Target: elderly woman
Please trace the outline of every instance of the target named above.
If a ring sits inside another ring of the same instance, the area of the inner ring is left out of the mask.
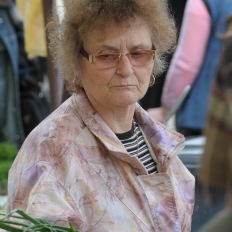
[[[163,55],[171,50],[175,43],[176,35],[175,25],[166,5],[166,1],[154,0],[88,0],[78,1],[65,1],[65,18],[60,22],[55,16],[50,26],[50,46],[58,66],[63,72],[67,87],[72,94],[64,103],[31,132],[25,141],[11,168],[9,175],[9,188],[8,211],[18,208],[24,210],[32,216],[52,220],[62,225],[70,221],[79,231],[190,231],[194,200],[194,178],[178,158],[178,153],[183,147],[184,137],[178,133],[153,120],[137,103],[144,95],[156,76],[164,69]]]

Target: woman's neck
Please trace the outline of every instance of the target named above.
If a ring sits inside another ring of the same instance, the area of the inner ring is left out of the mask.
[[[102,109],[96,109],[106,123],[112,130],[115,133],[123,133],[129,131],[131,128],[133,120],[135,108],[135,105],[133,105],[123,108],[112,109],[108,110]]]

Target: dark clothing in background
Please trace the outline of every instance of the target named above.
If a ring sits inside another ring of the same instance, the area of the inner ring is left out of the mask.
[[[25,138],[31,131],[38,124],[50,113],[50,107],[48,102],[44,95],[42,88],[43,77],[45,73],[46,67],[43,65],[44,61],[40,57],[29,60],[25,51],[24,44],[24,37],[23,22],[20,17],[18,17],[16,4],[12,1],[8,1],[7,3],[0,3],[0,82],[0,142],[4,141],[8,141],[14,144],[18,148],[20,148]]]
[[[163,86],[164,84],[167,71],[163,72],[160,76],[156,77],[156,81],[154,85],[149,88],[146,94],[140,101],[140,105],[146,110],[149,108],[158,107],[161,105],[161,97]],[[169,0],[168,4],[171,11],[173,15],[176,20],[177,29],[179,35],[179,31],[181,26],[183,15],[184,10],[187,0]],[[172,56],[173,55],[168,55],[166,59],[167,63],[169,64],[171,60]]]
[[[24,139],[24,134],[22,122],[21,118],[20,103],[20,98],[19,75],[18,69],[19,57],[19,49],[17,37],[17,32],[14,24],[10,15],[10,10],[13,4],[9,3],[5,4],[0,4],[0,19],[1,23],[0,38],[0,141],[9,140],[16,145],[20,146]]]

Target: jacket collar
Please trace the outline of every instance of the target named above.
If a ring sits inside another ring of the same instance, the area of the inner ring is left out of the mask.
[[[135,119],[138,123],[143,131],[153,150],[157,158],[159,169],[162,171],[166,171],[172,159],[184,146],[184,137],[179,133],[168,128],[164,125],[158,122],[151,119],[147,112],[137,103],[135,113]],[[122,144],[113,132],[96,111],[92,106],[89,101],[84,91],[80,90],[78,93],[73,95],[73,103],[77,109],[76,111],[83,121],[86,126],[104,145],[107,149],[113,153],[116,157],[129,163],[134,162],[128,155],[126,150]]]

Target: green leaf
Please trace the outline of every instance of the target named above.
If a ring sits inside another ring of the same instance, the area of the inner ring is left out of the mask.
[[[0,214],[1,217],[2,215],[2,219],[0,216],[0,228],[8,231],[17,232],[27,232],[31,231],[31,232],[35,231],[52,232],[77,232],[79,231],[75,230],[71,222],[68,222],[69,226],[70,227],[64,227],[55,225],[53,222],[43,219],[34,218],[25,213],[24,211],[17,209],[7,214]]]
[[[5,224],[5,223],[0,221],[0,228],[5,230],[8,231],[17,232],[21,232],[24,230],[14,227],[13,227],[9,225]]]

